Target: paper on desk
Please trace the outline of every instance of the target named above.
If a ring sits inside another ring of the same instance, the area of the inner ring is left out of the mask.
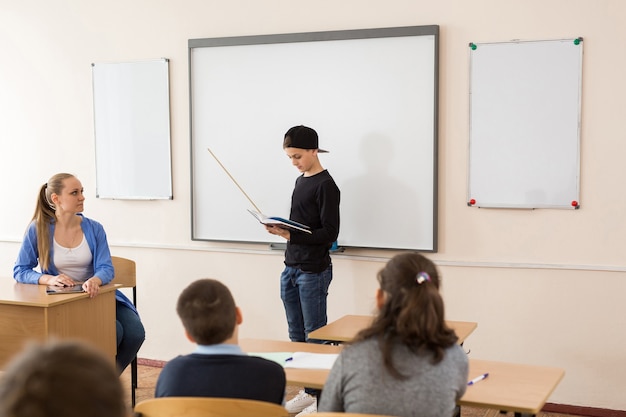
[[[284,365],[285,368],[314,369],[331,369],[339,354],[326,354],[303,352],[294,352],[290,360],[286,361]]]
[[[263,358],[277,363],[284,367],[287,359],[293,357],[294,352],[252,352],[247,354],[250,356],[255,356]]]

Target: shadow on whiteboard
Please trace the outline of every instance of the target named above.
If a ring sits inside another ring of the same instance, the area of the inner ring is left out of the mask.
[[[361,166],[354,168],[360,175],[344,180],[340,185],[342,194],[340,244],[350,246],[356,243],[364,247],[421,249],[430,247],[429,234],[424,230],[432,230],[429,224],[432,218],[431,206],[426,207],[420,206],[419,194],[422,180],[416,179],[411,186],[407,177],[402,175],[402,171],[394,170],[394,164],[399,162],[398,153],[402,151],[396,148],[391,139],[382,134],[372,134],[362,138],[358,150]],[[352,230],[359,230],[359,241],[348,233]],[[431,198],[423,198],[422,204],[432,204]],[[422,181],[427,184],[432,184],[432,181]],[[415,175],[419,176],[418,170],[414,170]],[[433,166],[430,160],[428,166]],[[415,159],[420,159],[416,154]]]

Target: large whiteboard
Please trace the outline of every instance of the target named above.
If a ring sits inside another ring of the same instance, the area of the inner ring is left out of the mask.
[[[172,199],[170,136],[169,60],[165,59],[143,61],[112,63],[92,63],[96,157],[97,198],[130,199]]]
[[[468,204],[480,207],[546,208],[579,208],[580,160],[580,125],[582,70],[582,38],[559,40],[470,44],[470,135]]]
[[[192,184],[192,239],[272,243],[284,241],[269,234],[247,211],[252,205],[209,153],[208,147],[260,209],[267,215],[288,217],[294,181],[299,174],[286,157],[282,147],[283,134],[292,126],[303,124],[314,128],[320,136],[320,147],[331,151],[320,155],[321,163],[333,176],[341,191],[339,246],[436,251],[437,162],[438,26],[418,26],[410,27],[189,40]]]

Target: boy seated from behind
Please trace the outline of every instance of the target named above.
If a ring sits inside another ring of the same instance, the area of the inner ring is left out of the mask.
[[[279,364],[259,357],[248,356],[238,345],[238,327],[242,322],[241,310],[236,306],[230,290],[222,283],[213,279],[200,279],[190,284],[181,294],[177,302],[177,312],[183,324],[187,338],[198,346],[193,353],[179,356],[169,361],[164,367],[158,378],[155,391],[155,397],[181,396],[235,398],[247,399],[270,402],[282,405],[284,400],[286,381],[284,370]]]

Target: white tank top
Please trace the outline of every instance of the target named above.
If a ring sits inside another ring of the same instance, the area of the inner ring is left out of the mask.
[[[65,274],[74,280],[80,282],[85,281],[93,276],[93,257],[88,244],[83,233],[83,238],[77,247],[73,248],[67,248],[62,246],[57,243],[56,238],[54,241],[53,262],[59,272]]]

